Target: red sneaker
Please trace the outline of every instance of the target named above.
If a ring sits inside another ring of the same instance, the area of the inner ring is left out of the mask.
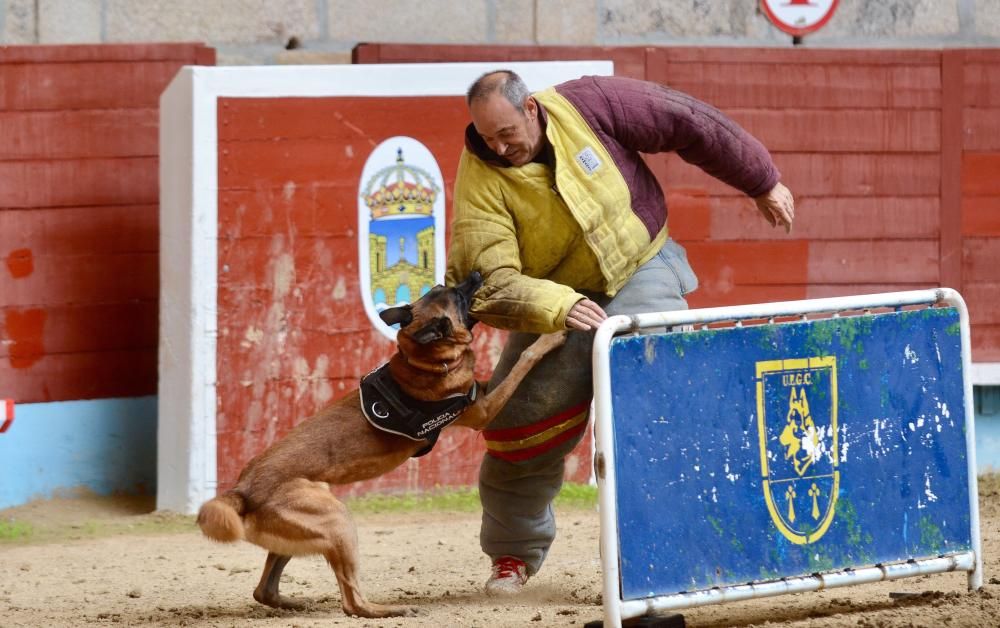
[[[490,596],[509,595],[519,593],[528,579],[527,566],[525,562],[515,557],[509,556],[502,556],[493,562],[491,578],[485,583],[485,592]]]

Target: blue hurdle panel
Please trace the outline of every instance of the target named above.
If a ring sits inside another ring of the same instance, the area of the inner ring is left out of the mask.
[[[621,599],[631,600],[972,550],[960,323],[955,308],[928,309],[797,322],[614,338],[611,344],[610,360]]]

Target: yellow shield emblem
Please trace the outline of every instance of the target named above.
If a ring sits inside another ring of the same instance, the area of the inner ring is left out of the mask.
[[[837,373],[835,356],[756,362],[757,407],[762,483],[765,500],[773,522],[785,537],[796,544],[810,544],[821,538],[833,521],[839,486],[837,405]]]

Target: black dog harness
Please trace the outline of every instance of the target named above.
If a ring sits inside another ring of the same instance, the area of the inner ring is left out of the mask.
[[[373,426],[383,431],[403,436],[415,441],[428,440],[428,444],[411,457],[419,457],[429,453],[434,446],[442,429],[455,421],[467,407],[476,400],[478,387],[475,381],[468,393],[451,397],[438,401],[424,401],[415,399],[404,393],[389,373],[388,364],[384,364],[361,379],[360,395],[363,414]]]

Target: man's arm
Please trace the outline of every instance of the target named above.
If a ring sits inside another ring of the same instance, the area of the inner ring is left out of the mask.
[[[757,208],[768,222],[774,227],[781,225],[785,226],[786,233],[790,233],[794,215],[794,200],[790,191],[782,183],[778,183],[770,191],[763,195],[754,198]]]
[[[758,140],[718,109],[691,96],[655,83],[615,77],[598,77],[595,83],[612,105],[610,111],[620,113],[611,117],[615,138],[624,145],[640,152],[651,153],[675,151],[686,161],[698,166],[706,172],[752,197],[759,211],[772,226],[782,225],[788,233],[794,219],[794,201],[788,188],[779,182],[780,175],[768,151]]]
[[[729,117],[714,107],[689,95],[656,83],[621,77],[588,77],[575,84],[575,99],[581,106],[590,108],[590,115],[611,138],[626,148],[646,154],[676,152],[686,161],[753,198],[769,193],[780,180],[780,174],[766,148],[754,137]]]
[[[523,274],[515,224],[498,190],[490,189],[492,182],[487,167],[465,151],[461,158],[455,184],[454,211],[448,260],[447,282],[455,283],[474,269],[480,272],[484,280],[483,286],[475,295],[471,312],[478,319],[496,328],[537,333],[546,333],[567,329],[569,311],[584,297],[570,287],[547,280],[529,277]]]

